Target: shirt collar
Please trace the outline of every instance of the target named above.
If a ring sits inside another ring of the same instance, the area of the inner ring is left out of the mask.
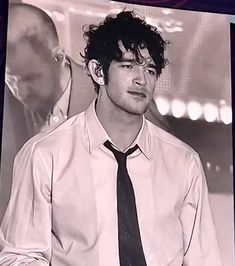
[[[92,155],[95,149],[99,148],[106,140],[112,141],[101,124],[96,114],[95,107],[95,100],[94,100],[85,113],[85,122],[88,134],[89,146],[89,151]],[[143,118],[143,121],[141,129],[136,139],[131,146],[138,145],[142,153],[150,160],[150,135],[149,135],[147,122],[145,118]]]
[[[150,146],[151,142],[150,141],[150,136],[146,119],[143,116],[143,121],[141,129],[134,143],[134,146],[136,143],[139,147],[141,151],[147,158],[149,160],[151,159]]]
[[[94,100],[90,106],[88,108],[85,113],[85,122],[88,134],[89,146],[89,151],[92,155],[93,151],[102,145],[106,140],[110,140],[110,138],[100,123],[96,114],[95,108],[95,104],[96,100]]]

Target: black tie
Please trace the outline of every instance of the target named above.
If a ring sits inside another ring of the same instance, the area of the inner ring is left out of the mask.
[[[138,150],[138,145],[136,145],[125,153],[123,153],[115,149],[109,141],[104,142],[104,146],[110,150],[114,155],[118,164],[117,177],[117,201],[118,223],[118,232],[119,252],[120,266],[146,266],[146,263],[142,245],[139,227],[135,200],[135,196],[131,180],[128,173],[126,166],[126,162],[127,156],[133,153],[137,148]]]

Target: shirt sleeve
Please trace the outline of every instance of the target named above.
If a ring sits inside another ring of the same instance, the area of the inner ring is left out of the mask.
[[[207,187],[205,175],[199,158],[197,155],[190,155],[190,158],[187,173],[188,177],[187,191],[185,196],[180,218],[183,230],[184,250],[184,259],[183,266],[222,266],[214,224],[209,199],[209,195]]]
[[[9,266],[29,265],[42,266],[49,265],[51,250],[51,211],[50,182],[49,169],[47,166],[40,150],[34,145],[27,143],[17,155],[14,163],[13,178],[11,197],[0,230],[0,265]]]

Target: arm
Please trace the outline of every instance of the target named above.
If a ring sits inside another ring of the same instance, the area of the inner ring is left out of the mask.
[[[23,148],[16,157],[14,165],[12,189],[10,201],[1,226],[0,235],[0,247],[1,251],[0,256],[0,265],[8,266],[21,265],[44,266],[49,264],[51,249],[51,218],[50,189],[49,170],[40,151],[33,145],[29,141]]]
[[[205,175],[199,158],[194,155],[190,157],[188,168],[188,178],[187,191],[184,200],[183,206],[181,211],[180,218],[182,224],[184,245],[184,261],[183,266],[222,266],[216,235],[212,214],[210,206],[208,192]]]

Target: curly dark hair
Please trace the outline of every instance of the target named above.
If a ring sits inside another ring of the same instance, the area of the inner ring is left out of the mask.
[[[125,10],[115,15],[110,15],[106,17],[104,21],[98,25],[90,25],[83,28],[84,32],[84,36],[87,40],[87,44],[84,50],[84,55],[80,54],[84,59],[86,67],[87,67],[90,60],[94,59],[98,61],[104,73],[105,85],[108,81],[108,70],[112,60],[121,60],[123,54],[118,45],[118,41],[121,40],[126,50],[132,51],[138,64],[142,62],[142,57],[139,49],[147,48],[156,66],[156,74],[159,78],[163,68],[167,65],[168,61],[164,56],[164,53],[166,46],[169,42],[163,40],[157,28],[146,23],[144,19],[133,11],[125,11]],[[95,87],[95,91],[98,93],[100,85],[93,81]]]

